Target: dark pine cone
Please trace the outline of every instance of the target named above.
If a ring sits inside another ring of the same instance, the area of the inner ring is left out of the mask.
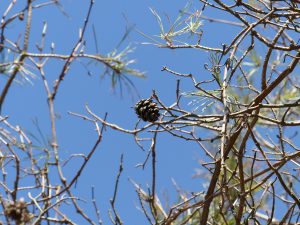
[[[135,107],[135,111],[136,113],[142,120],[150,122],[154,122],[158,119],[160,115],[159,110],[156,103],[151,100],[153,99],[150,98],[148,99],[143,99],[136,103]]]
[[[4,214],[12,220],[16,222],[16,224],[24,224],[30,221],[31,217],[31,215],[28,210],[27,207],[26,203],[24,200],[20,200],[16,202],[10,202],[7,204],[6,205],[4,210]]]

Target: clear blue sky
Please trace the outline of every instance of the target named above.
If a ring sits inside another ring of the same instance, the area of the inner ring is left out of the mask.
[[[102,116],[107,112],[109,116],[107,120],[127,129],[133,129],[138,118],[131,107],[139,100],[138,96],[128,94],[125,87],[121,96],[119,89],[112,90],[110,77],[99,78],[103,72],[103,66],[98,63],[96,67],[92,67],[92,76],[88,75],[81,63],[75,62],[62,84],[55,103],[56,112],[59,118],[57,121],[59,146],[65,157],[69,154],[86,153],[91,149],[97,137],[93,125],[72,116],[68,115],[68,111],[80,113],[85,113],[86,102],[97,115]],[[148,224],[142,213],[138,210],[139,205],[135,189],[128,179],[134,180],[144,188],[151,184],[151,177],[150,164],[143,170],[134,167],[144,161],[147,153],[141,151],[135,144],[132,136],[114,131],[108,128],[99,147],[78,181],[75,192],[88,202],[80,204],[92,218],[96,219],[91,202],[91,186],[95,186],[97,200],[104,224],[108,224],[109,199],[113,196],[113,188],[119,164],[120,155],[124,153],[124,171],[121,177],[116,207],[126,225]],[[130,0],[126,1],[116,0],[104,1],[96,0],[85,38],[87,42],[86,53],[96,53],[92,30],[92,24],[96,29],[100,54],[106,54],[113,50],[123,36],[126,26],[132,26],[150,36],[159,34],[159,28],[155,18],[151,13],[149,7],[155,8],[167,24],[166,14],[172,20],[176,19],[178,13],[185,5],[185,1],[173,0],[160,0],[152,1]],[[128,76],[133,82],[142,98],[148,98],[154,88],[160,97],[167,105],[173,103],[175,99],[176,78],[165,72],[161,72],[162,66],[167,66],[179,72],[192,73],[200,80],[209,77],[208,73],[202,67],[208,60],[206,52],[198,50],[176,50],[160,49],[152,45],[142,45],[141,42],[151,42],[134,29],[120,48],[122,51],[130,42],[135,51],[128,56],[138,61],[134,67],[146,73],[147,79],[142,79]],[[206,191],[203,185],[203,179],[196,179],[192,178],[196,171],[200,167],[198,161],[202,156],[201,150],[196,146],[164,134],[158,137],[157,156],[157,193],[162,200],[166,192],[169,196],[171,204],[176,202],[176,191],[172,183],[172,177],[178,185],[188,192]],[[89,1],[83,0],[62,1],[65,11],[71,18],[66,17],[54,6],[34,11],[32,31],[30,38],[30,51],[36,52],[35,43],[40,41],[43,21],[47,21],[48,27],[45,45],[45,52],[50,52],[51,41],[55,43],[57,53],[69,54],[77,40],[79,29],[82,25],[87,11]],[[33,121],[38,120],[41,129],[46,139],[51,137],[49,118],[45,93],[41,77],[33,70],[38,76],[32,80],[33,86],[25,81],[23,85],[15,84],[9,94],[4,108],[3,115],[9,115],[9,121],[13,124],[17,124],[41,140]],[[228,31],[234,32],[233,28],[208,23],[203,20],[203,43],[218,47],[232,36]],[[49,60],[46,68],[46,76],[50,83],[56,79],[61,69],[62,63],[55,60]],[[77,160],[65,168],[66,175],[70,177],[82,161]],[[22,33],[24,29],[24,24],[12,25],[9,30],[11,37],[18,33]],[[189,91],[193,88],[190,83],[182,81],[182,91]],[[0,9],[1,15],[10,1],[6,0],[0,2]],[[196,4],[191,9],[201,6]],[[1,78],[1,84],[6,79]]]

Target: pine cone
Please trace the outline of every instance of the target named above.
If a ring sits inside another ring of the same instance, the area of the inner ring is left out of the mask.
[[[136,113],[143,121],[154,122],[158,119],[160,115],[159,110],[156,103],[151,100],[153,99],[150,98],[148,99],[143,99],[136,103],[135,107],[135,111]]]
[[[20,223],[24,224],[30,221],[31,217],[31,215],[28,210],[26,202],[22,199],[16,202],[10,202],[6,205],[4,210],[4,214],[12,220],[16,222],[16,224],[20,224]]]

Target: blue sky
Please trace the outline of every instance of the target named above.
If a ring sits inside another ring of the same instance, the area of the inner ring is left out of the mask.
[[[97,137],[93,125],[67,114],[70,111],[84,114],[86,102],[95,113],[102,117],[108,111],[108,120],[128,129],[133,129],[138,119],[131,107],[139,100],[139,96],[129,94],[125,88],[122,97],[118,88],[112,90],[110,77],[99,78],[103,71],[103,66],[98,63],[92,70],[93,75],[89,76],[80,63],[75,62],[63,82],[55,103],[56,112],[58,116],[57,123],[58,143],[65,159],[69,154],[82,153],[87,153],[93,145]],[[80,204],[94,220],[95,214],[92,208],[91,199],[91,186],[95,186],[96,197],[104,224],[108,223],[109,200],[113,194],[113,187],[119,164],[120,155],[124,153],[124,171],[121,177],[119,191],[116,206],[125,224],[146,224],[145,216],[138,210],[139,204],[135,190],[129,179],[133,180],[145,188],[151,184],[150,164],[143,170],[134,167],[144,161],[147,153],[143,152],[135,145],[133,137],[108,128],[96,153],[79,179],[75,192],[88,202]],[[91,25],[95,26],[100,54],[106,54],[113,50],[124,34],[126,25],[132,26],[150,36],[159,33],[159,27],[150,11],[151,6],[160,13],[168,15],[172,20],[176,18],[180,9],[186,5],[181,1],[96,1],[85,38],[87,42],[87,53],[96,53]],[[165,72],[161,72],[161,68],[166,65],[183,72],[196,72],[201,76],[205,56],[202,52],[190,50],[182,51],[159,49],[154,46],[140,44],[149,41],[134,29],[120,48],[120,51],[129,44],[136,49],[129,57],[137,61],[134,67],[146,73],[147,79],[138,78],[127,76],[133,81],[141,98],[149,98],[154,88],[166,104],[171,104],[175,99],[175,91],[176,79]],[[168,193],[171,203],[177,200],[175,188],[172,184],[172,177],[179,186],[188,191],[198,191],[202,189],[202,180],[192,178],[198,165],[197,161],[201,154],[197,146],[175,139],[167,135],[162,135],[158,138],[157,157],[157,190],[160,197]],[[40,142],[36,143],[43,145],[43,139],[50,139],[51,135],[46,96],[42,80],[36,71],[32,69],[37,75],[31,84],[24,81],[22,85],[14,84],[8,95],[3,110],[3,115],[9,115],[9,121],[13,124],[18,124],[26,131],[35,135]],[[77,41],[79,30],[83,23],[88,7],[87,1],[71,1],[63,1],[64,8],[70,18],[66,17],[54,6],[34,11],[33,17],[32,32],[30,38],[30,51],[36,52],[35,44],[40,42],[41,34],[43,27],[43,21],[47,21],[47,33],[44,52],[50,52],[50,44],[54,41],[57,53],[68,54]],[[51,85],[61,71],[62,62],[50,59],[45,68],[46,76]],[[12,38],[23,31],[24,23],[11,25],[8,31]],[[77,160],[65,167],[66,177],[72,177],[75,168],[80,165],[81,160]],[[37,120],[44,137],[39,135],[33,121]],[[23,7],[17,4],[16,10]],[[71,208],[70,213],[76,213]]]
[[[154,88],[167,106],[175,101],[176,78],[165,72],[161,72],[162,66],[167,66],[179,72],[186,73],[192,73],[201,81],[211,76],[202,67],[208,60],[208,52],[197,50],[172,50],[158,48],[152,45],[146,45],[141,43],[151,41],[136,31],[138,30],[150,36],[159,34],[159,28],[155,18],[150,11],[150,7],[156,10],[168,25],[166,14],[174,21],[180,11],[185,5],[185,1],[173,0],[155,0],[151,1],[133,0],[124,1],[118,0],[102,1],[96,0],[85,37],[87,45],[86,52],[91,53],[96,53],[92,28],[95,27],[100,54],[106,54],[113,50],[123,36],[126,26],[135,26],[133,30],[120,48],[121,51],[129,44],[136,49],[129,57],[138,61],[133,67],[145,72],[148,77],[144,79],[128,76],[135,85],[141,98],[149,98]],[[64,157],[77,153],[87,153],[92,147],[97,137],[93,125],[74,116],[70,116],[67,112],[85,113],[86,102],[96,114],[102,117],[107,112],[109,121],[127,129],[133,129],[137,121],[137,117],[131,107],[139,100],[139,96],[129,94],[125,88],[121,96],[119,88],[112,90],[110,77],[99,78],[103,72],[103,66],[99,63],[91,68],[92,76],[88,75],[86,69],[78,62],[74,62],[70,70],[62,84],[55,103],[56,112],[58,116],[57,123],[58,142]],[[125,224],[147,224],[144,215],[138,210],[139,204],[134,188],[129,179],[133,180],[144,188],[151,184],[151,175],[150,164],[143,170],[134,167],[144,161],[147,153],[140,150],[134,142],[133,137],[107,128],[97,151],[80,177],[74,192],[88,202],[80,204],[92,218],[96,219],[91,202],[91,186],[95,186],[96,197],[104,224],[108,224],[109,199],[112,197],[115,178],[118,170],[120,155],[124,153],[124,170],[121,177],[116,207]],[[183,189],[189,192],[205,191],[205,179],[192,177],[200,167],[198,161],[203,156],[198,146],[177,139],[166,134],[161,134],[158,139],[157,154],[157,193],[162,200],[166,192],[171,204],[177,201],[176,189],[172,183],[172,178]],[[77,41],[79,30],[83,23],[88,7],[88,1],[62,0],[65,11],[71,18],[66,17],[54,6],[34,11],[33,18],[32,32],[30,38],[31,45],[29,50],[36,52],[35,43],[40,42],[41,32],[43,28],[43,21],[47,21],[48,27],[44,52],[50,52],[50,44],[54,42],[58,53],[68,54]],[[9,121],[20,126],[41,140],[33,121],[37,121],[46,139],[51,137],[49,118],[45,91],[42,80],[37,72],[37,77],[32,80],[33,85],[26,82],[22,85],[14,84],[7,98],[3,114],[9,116]],[[224,25],[213,24],[203,21],[203,43],[215,47],[219,47],[233,36],[238,29]],[[51,85],[61,71],[62,62],[51,59],[47,64],[45,68],[47,78]],[[71,178],[76,166],[80,165],[81,160],[76,160],[65,168],[66,176]],[[11,26],[9,32],[12,36],[17,33],[23,33],[24,23]],[[182,80],[182,91],[192,91],[192,84],[187,80]],[[7,4],[8,0],[0,3],[1,14]],[[201,5],[195,4],[191,7],[192,11]],[[206,14],[212,16],[216,16],[208,10]]]

